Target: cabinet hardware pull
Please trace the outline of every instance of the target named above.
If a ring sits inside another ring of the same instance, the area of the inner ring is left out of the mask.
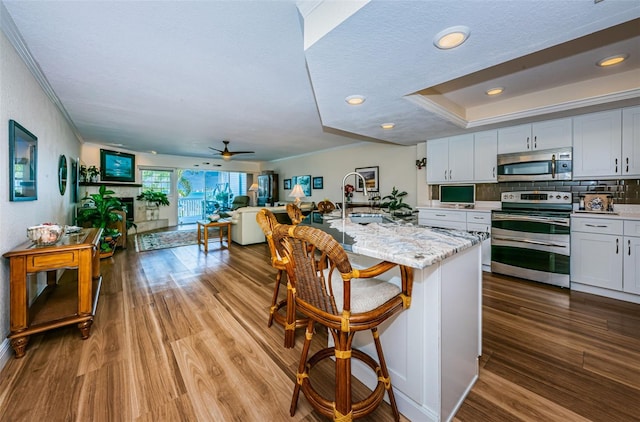
[[[619,252],[619,239],[616,239],[616,254],[620,253]]]
[[[435,214],[435,216],[440,217],[446,217],[446,214]]]
[[[631,256],[631,242],[632,241],[628,240],[628,255]]]
[[[452,171],[450,168],[449,173],[449,180],[452,180]]]
[[[534,139],[534,149],[537,149],[537,136],[535,136]]]
[[[447,180],[447,170],[445,170],[444,173],[444,179]]]
[[[589,227],[600,228],[606,228],[609,226],[605,225],[599,225],[595,224],[585,223],[585,226]]]
[[[475,216],[472,218],[479,220],[483,219],[483,217],[479,217]]]
[[[526,141],[527,145],[527,149],[530,149],[530,139],[528,136]]]
[[[496,168],[497,167],[493,166],[493,171],[492,169],[493,174],[493,178],[497,177],[496,176],[496,172],[495,174],[496,170]]]
[[[626,171],[628,174],[629,170],[629,157],[626,157]]]
[[[618,160],[616,157],[615,162],[615,173],[619,172],[618,171]]]

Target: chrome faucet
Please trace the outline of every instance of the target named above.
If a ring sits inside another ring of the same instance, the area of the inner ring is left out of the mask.
[[[363,187],[363,192],[365,196],[368,195],[365,178],[360,173],[356,172],[351,172],[346,174],[343,178],[342,185],[342,220],[346,219],[346,196],[344,187],[345,187],[346,180],[349,176],[353,175],[362,179]],[[356,179],[356,183],[357,185],[357,181]]]

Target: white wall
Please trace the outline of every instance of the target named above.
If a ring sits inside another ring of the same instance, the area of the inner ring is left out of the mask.
[[[58,158],[62,153],[67,157],[78,157],[80,153],[80,145],[71,128],[58,109],[49,99],[4,34],[0,32],[0,220],[0,255],[26,241],[26,228],[43,222],[56,222],[62,224],[71,224],[73,211],[69,188],[62,197],[59,192],[57,177]],[[13,202],[9,201],[8,123],[10,119],[17,121],[38,138],[37,153],[37,201]],[[9,261],[3,258],[0,267],[0,344],[6,347],[7,342],[3,340],[9,332]],[[5,355],[6,349],[0,348],[0,363]]]
[[[279,175],[279,195],[280,201],[290,201],[294,199],[287,196],[291,191],[283,189],[283,180],[300,175],[322,176],[324,186],[322,190],[312,189],[312,196],[302,200],[318,202],[327,199],[333,202],[342,202],[342,181],[344,176],[357,168],[379,166],[379,178],[380,196],[389,195],[394,186],[409,193],[404,201],[412,206],[425,204],[427,192],[425,169],[417,170],[414,162],[425,155],[424,142],[417,146],[400,146],[387,144],[363,143],[353,146],[335,149],[311,155],[265,163],[264,168],[268,170],[272,170]],[[366,202],[367,198],[361,193],[355,192],[353,202]],[[346,183],[355,184],[355,176],[350,176]]]

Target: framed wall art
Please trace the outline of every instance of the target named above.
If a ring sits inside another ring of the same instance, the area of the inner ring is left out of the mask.
[[[13,120],[9,120],[9,151],[10,201],[28,201],[37,200],[37,137]]]
[[[323,177],[313,177],[313,189],[323,189]]]
[[[355,171],[361,174],[365,179],[368,192],[379,192],[379,166],[371,166],[373,167],[357,168],[356,167]],[[363,192],[363,184],[360,178],[356,177],[356,192]]]
[[[306,197],[310,197],[311,195],[311,176],[309,175],[306,175],[302,176],[296,176],[294,184],[298,184],[301,185],[303,191]]]
[[[283,181],[284,185],[284,189],[289,190],[291,189],[292,185],[292,180],[290,179],[284,179]]]

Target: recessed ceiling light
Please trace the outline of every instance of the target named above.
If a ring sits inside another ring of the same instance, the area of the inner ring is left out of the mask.
[[[606,67],[618,64],[624,61],[629,56],[626,54],[617,54],[619,55],[612,56],[605,58],[604,58],[597,62],[597,65],[601,67]]]
[[[441,49],[449,49],[457,47],[466,41],[469,36],[469,28],[465,26],[455,26],[446,29],[438,33],[435,37],[433,42],[435,46]]]
[[[388,122],[390,123],[384,123],[380,125],[381,127],[382,128],[386,130],[391,129],[393,129],[395,127],[395,123]]]
[[[495,96],[501,94],[504,90],[504,88],[502,87],[497,87],[489,89],[486,91],[486,95],[493,96]]]
[[[158,154],[157,153],[155,150],[151,150],[150,153],[154,155]]]
[[[347,97],[346,96],[345,100],[348,104],[353,105],[359,105],[365,102],[365,97],[361,95],[352,95]]]

